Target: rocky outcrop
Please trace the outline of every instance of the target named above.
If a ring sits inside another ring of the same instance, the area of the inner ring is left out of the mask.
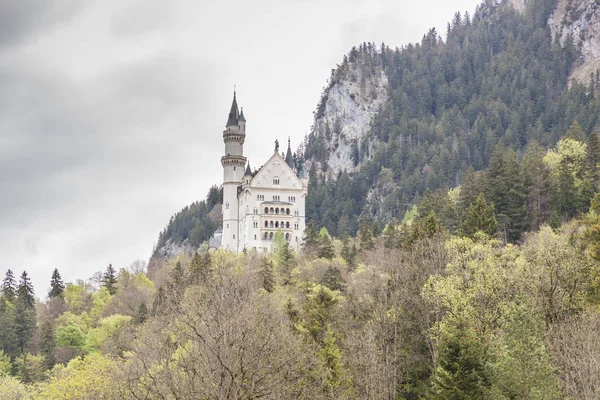
[[[315,118],[312,130],[312,134],[320,139],[325,148],[326,156],[322,157],[312,157],[308,165],[315,161],[319,170],[334,174],[344,170],[352,171],[361,165],[356,158],[357,149],[364,145],[363,141],[370,130],[373,119],[384,103],[388,101],[388,80],[381,66],[369,66],[367,70],[364,64],[357,63],[346,63],[337,69],[328,89],[324,93]]]
[[[596,72],[600,67],[600,1],[594,0],[558,0],[556,8],[547,21],[553,38],[557,38],[563,46],[568,38],[572,37],[574,45],[581,49],[581,59],[571,74],[571,78],[585,84],[589,81],[590,74]],[[507,2],[518,11],[523,13],[530,4],[530,0],[510,0]]]

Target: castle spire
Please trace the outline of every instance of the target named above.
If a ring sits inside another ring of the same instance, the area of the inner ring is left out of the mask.
[[[234,93],[233,100],[227,122],[226,127],[235,126],[239,125],[238,124],[239,113],[236,98],[236,91],[234,88]]]
[[[289,167],[293,169],[295,168],[292,154],[291,149],[291,141],[289,136],[288,139],[288,146],[286,155],[285,160]]]
[[[245,176],[251,176],[252,174],[252,172],[250,166],[249,159],[247,165],[245,172]]]

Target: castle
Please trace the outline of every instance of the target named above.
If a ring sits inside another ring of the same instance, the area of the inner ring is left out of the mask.
[[[260,169],[253,171],[243,154],[243,147],[246,136],[246,121],[243,111],[239,112],[235,92],[223,137],[225,145],[225,155],[220,159],[224,170],[223,191],[223,203],[222,207],[223,221],[221,247],[234,251],[253,250],[263,252],[271,251],[274,236],[279,230],[292,248],[298,251],[302,241],[305,224],[305,200],[308,182],[295,167],[289,139],[286,154],[279,153],[279,143],[275,140],[275,150],[271,157]]]

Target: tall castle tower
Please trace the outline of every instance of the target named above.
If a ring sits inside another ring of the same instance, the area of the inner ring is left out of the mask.
[[[223,191],[223,224],[222,247],[234,251],[238,251],[239,235],[239,215],[238,188],[241,184],[245,171],[246,159],[243,155],[243,146],[246,134],[246,121],[243,114],[243,108],[241,114],[238,110],[235,91],[225,130],[223,132],[223,140],[225,144],[225,155],[220,159],[224,170]]]

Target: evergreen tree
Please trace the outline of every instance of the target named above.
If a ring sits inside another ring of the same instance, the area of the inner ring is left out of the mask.
[[[113,264],[109,264],[102,278],[102,286],[106,288],[111,295],[115,294],[117,290],[117,281],[116,272],[112,265]]]
[[[317,253],[317,258],[323,258],[331,260],[335,257],[335,250],[331,239],[326,229],[327,228],[323,228],[319,235],[319,241]]]
[[[20,278],[19,284],[17,288],[17,301],[23,304],[27,309],[33,309],[35,305],[34,289],[30,279],[26,271],[23,272]]]
[[[56,346],[56,340],[54,330],[52,325],[50,321],[47,321],[42,324],[40,335],[40,354],[44,356],[44,364],[43,362],[44,369],[49,370],[53,368],[56,362],[55,350]]]
[[[139,306],[135,315],[134,320],[137,324],[143,324],[148,318],[148,309],[146,305],[146,303],[142,302]]]
[[[8,269],[4,278],[2,286],[2,294],[6,300],[10,301],[10,302],[14,301],[16,294],[16,283],[14,275],[11,269]]]
[[[540,315],[535,314],[526,304],[520,302],[516,304],[512,304],[507,314],[501,322],[501,332],[496,340],[495,347],[497,360],[493,363],[494,387],[508,399],[552,399],[563,398],[559,392],[558,386],[551,360],[544,343],[544,322]]]
[[[35,301],[33,287],[26,272],[24,271],[20,279],[19,285],[17,289],[17,297],[15,303],[15,327],[18,347],[22,355],[35,329],[36,324]]]
[[[360,251],[372,250],[375,246],[371,229],[368,223],[366,221],[361,224],[359,232],[360,238]]]
[[[570,129],[566,132],[565,137],[566,138],[578,141],[578,142],[585,143],[585,136],[581,127],[577,121],[573,121],[573,122],[569,128]]]
[[[486,356],[486,350],[475,331],[463,317],[458,317],[447,322],[441,334],[438,352],[437,369],[433,378],[430,398],[436,400],[473,400],[485,398],[486,389],[488,385],[488,379],[485,372]]]
[[[350,236],[346,235],[343,242],[343,246],[341,252],[341,256],[346,262],[351,271],[355,268],[356,248],[353,243],[353,247],[350,246]]]
[[[587,145],[587,170],[591,181],[593,185],[594,191],[600,191],[600,134],[596,132],[591,134],[588,138]]]
[[[191,281],[195,284],[199,284],[203,283],[207,280],[209,276],[212,263],[212,259],[210,253],[207,251],[202,254],[202,255],[196,252],[190,264],[190,277]]]
[[[304,238],[302,246],[304,250],[310,253],[318,250],[319,244],[319,233],[316,228],[315,222],[311,219],[306,226],[304,232]]]
[[[494,204],[488,204],[481,193],[477,198],[475,203],[470,206],[466,213],[465,218],[461,227],[462,233],[469,236],[479,231],[481,231],[489,235],[496,233],[497,223],[494,213]]]
[[[62,296],[65,289],[65,284],[64,284],[58,271],[59,270],[55,268],[52,275],[51,280],[51,288],[49,292],[49,297],[52,298]]]
[[[17,335],[17,331],[15,311],[15,306],[4,298],[0,298],[0,348],[12,361],[19,353],[19,344]]]
[[[329,265],[327,269],[323,275],[320,283],[332,290],[344,291],[346,286],[339,269],[331,265]]]
[[[275,277],[273,264],[270,258],[264,257],[261,262],[261,266],[259,274],[260,274],[260,279],[263,287],[266,291],[270,293],[274,291],[275,285]]]

